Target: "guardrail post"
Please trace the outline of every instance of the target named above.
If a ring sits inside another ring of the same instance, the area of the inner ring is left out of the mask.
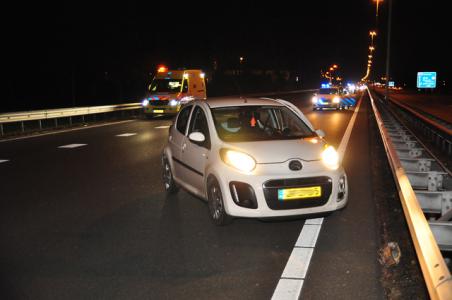
[[[21,131],[24,132],[25,131],[24,127],[24,123],[22,120],[21,125]]]
[[[57,118],[54,119],[55,127],[55,128],[58,127],[58,123]]]
[[[38,120],[39,128],[41,131],[42,129],[42,124],[41,120]]]
[[[70,115],[69,119],[69,123],[71,127],[72,125],[72,118]]]
[[[4,134],[3,128],[3,124],[0,123],[0,135],[3,136]]]
[[[84,115],[82,115],[82,123],[85,123]]]

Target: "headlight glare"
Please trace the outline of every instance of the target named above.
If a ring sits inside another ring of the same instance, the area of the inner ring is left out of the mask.
[[[142,102],[142,105],[143,107],[148,105],[149,104],[149,100],[148,99],[144,99]]]
[[[321,156],[324,164],[326,166],[330,169],[335,170],[339,167],[339,156],[336,150],[331,146],[327,146],[323,151]]]
[[[318,102],[318,98],[315,96],[313,97],[312,98],[312,103],[315,104]]]
[[[170,106],[176,106],[178,103],[178,101],[173,99],[174,100],[170,100],[169,103]]]
[[[249,155],[245,153],[233,150],[227,149],[221,149],[220,151],[220,155],[223,161],[228,165],[240,171],[248,173],[254,170],[256,166],[256,163],[254,159]]]
[[[336,96],[336,97],[333,98],[333,102],[335,103],[339,103],[341,99],[341,98]]]

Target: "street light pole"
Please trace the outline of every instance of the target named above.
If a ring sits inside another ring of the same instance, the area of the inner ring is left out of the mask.
[[[388,85],[389,81],[390,61],[390,49],[391,29],[392,8],[392,0],[388,0],[388,20],[387,37],[386,66],[386,71],[385,92],[385,100],[388,100],[389,92]]]

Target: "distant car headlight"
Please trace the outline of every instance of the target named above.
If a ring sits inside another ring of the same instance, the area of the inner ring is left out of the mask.
[[[169,103],[170,106],[176,106],[178,103],[178,101],[173,99],[174,100],[170,100]]]
[[[322,153],[321,157],[324,164],[326,166],[330,169],[335,170],[339,167],[339,156],[337,152],[334,148],[333,146],[327,146]]]
[[[228,165],[240,171],[248,173],[254,170],[256,166],[256,161],[249,155],[245,153],[233,150],[227,149],[221,149],[220,151],[220,155],[223,161]]]
[[[333,98],[333,103],[339,103],[341,100],[341,98],[337,96]]]
[[[318,100],[319,99],[315,96],[313,97],[312,98],[312,102],[313,104],[317,104]]]
[[[149,100],[148,99],[144,99],[142,102],[142,105],[143,107],[148,105],[149,104]]]

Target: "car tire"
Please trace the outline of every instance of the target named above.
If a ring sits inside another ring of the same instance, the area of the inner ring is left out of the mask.
[[[232,220],[231,216],[228,215],[225,210],[224,203],[220,186],[216,178],[214,177],[209,177],[207,184],[207,195],[209,214],[212,221],[215,225],[219,226],[223,226],[229,224]]]
[[[172,172],[171,167],[168,160],[164,155],[162,158],[162,177],[164,185],[165,191],[170,194],[174,194],[178,192],[179,188],[174,180],[174,178]]]

